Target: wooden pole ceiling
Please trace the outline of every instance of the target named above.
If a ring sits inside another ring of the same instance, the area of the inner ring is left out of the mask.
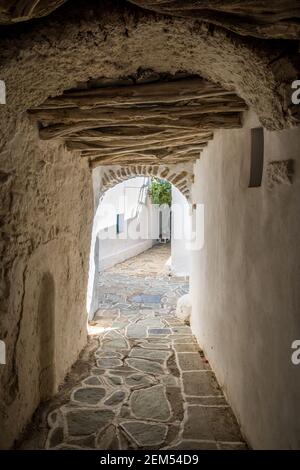
[[[131,85],[105,86],[67,91],[57,97],[49,98],[41,105],[29,111],[30,116],[40,124],[40,138],[44,140],[63,139],[68,150],[78,153],[80,157],[89,159],[91,166],[116,164],[120,165],[137,164],[169,164],[196,160],[203,149],[213,137],[213,131],[220,128],[229,129],[241,127],[241,113],[247,109],[245,102],[234,93],[200,78],[184,78],[171,81],[160,81]]]

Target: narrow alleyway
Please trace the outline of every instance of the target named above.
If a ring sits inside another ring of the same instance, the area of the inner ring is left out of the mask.
[[[217,383],[215,377],[188,326],[176,319],[175,312],[177,299],[188,291],[188,283],[185,279],[168,276],[165,264],[170,255],[169,245],[159,245],[102,273],[99,288],[99,309],[90,325],[90,332],[100,343],[94,353],[89,375],[73,388],[67,400],[61,400],[61,406],[50,412],[47,417],[49,429],[45,447],[53,449],[183,449],[245,449],[236,420]]]

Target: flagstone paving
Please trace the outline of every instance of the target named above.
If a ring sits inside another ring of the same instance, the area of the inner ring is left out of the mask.
[[[170,253],[167,246],[159,246],[102,273],[98,288],[99,308],[90,326],[99,330],[98,338],[99,346],[94,353],[94,359],[89,375],[73,388],[68,400],[47,416],[49,429],[46,445],[48,449],[239,449],[246,448],[235,418],[190,328],[175,317],[176,300],[188,291],[188,283],[186,279],[167,276],[162,267]],[[151,260],[151,269],[147,273],[147,261]]]

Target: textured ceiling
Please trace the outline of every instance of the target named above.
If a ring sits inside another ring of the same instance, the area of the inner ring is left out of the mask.
[[[238,34],[252,36],[262,38],[273,38],[296,39],[300,39],[300,4],[299,0],[129,0],[133,3],[141,7],[158,12],[175,16],[199,18],[200,20],[223,27]]]
[[[288,39],[300,39],[300,0],[129,0],[127,1],[147,10],[174,16],[198,18],[200,20],[222,27],[238,34],[269,39],[275,38]],[[48,15],[67,1],[67,0],[0,0],[0,24],[12,24]],[[103,8],[103,0],[92,2],[92,8]],[[68,5],[71,11],[76,8],[76,0],[68,0]],[[86,1],[88,9],[91,3]]]

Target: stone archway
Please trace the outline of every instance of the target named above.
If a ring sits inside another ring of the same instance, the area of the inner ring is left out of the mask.
[[[117,166],[109,167],[104,167],[100,180],[100,198],[109,189],[121,182],[139,176],[144,176],[155,177],[167,180],[169,182],[179,189],[189,202],[191,198],[191,186],[193,182],[193,170],[192,165],[187,164],[183,165],[178,165],[162,165],[152,166],[138,165],[126,167]]]

